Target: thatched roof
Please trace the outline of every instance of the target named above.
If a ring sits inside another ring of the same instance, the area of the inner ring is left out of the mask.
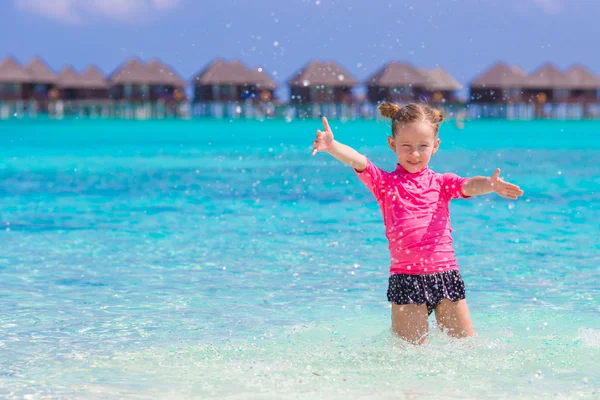
[[[132,57],[123,65],[116,70],[109,78],[110,83],[114,85],[135,84],[135,85],[152,84],[156,84],[159,78],[150,71],[137,59]]]
[[[277,83],[265,72],[263,68],[256,68],[250,70],[254,77],[254,82],[258,86],[263,89],[271,90],[275,90],[277,87]]]
[[[331,87],[351,87],[357,84],[358,82],[352,75],[339,65],[332,61],[324,63],[317,61],[312,61],[307,65],[296,73],[294,75],[288,82],[289,86],[313,87],[319,85],[323,85]]]
[[[574,90],[589,90],[600,89],[600,79],[594,74],[586,68],[579,65],[573,66],[564,74],[569,83],[569,87]]]
[[[527,74],[523,69],[516,65],[510,67],[511,71],[515,73],[518,76],[523,77],[527,76]]]
[[[207,85],[212,84],[213,81],[221,80],[223,72],[219,71],[227,64],[226,61],[220,58],[217,58],[207,65],[200,71],[195,75],[191,79],[192,83],[199,85]]]
[[[186,82],[181,79],[174,70],[157,59],[153,59],[146,65],[146,69],[155,76],[156,81],[165,84],[176,87],[180,88],[184,88],[186,86]]]
[[[56,79],[56,86],[60,88],[78,88],[81,82],[81,78],[79,74],[70,66],[65,66],[59,73]]]
[[[5,83],[27,83],[31,82],[31,77],[29,73],[22,67],[19,64],[16,60],[11,57],[6,57],[0,64],[0,82]]]
[[[214,60],[192,78],[193,85],[255,85],[262,88],[273,90],[277,88],[277,84],[262,68],[250,69],[238,60],[228,62],[220,58]]]
[[[446,71],[440,67],[436,67],[430,72],[422,68],[417,69],[417,70],[425,80],[424,89],[431,91],[453,91],[458,90],[462,87],[460,83],[451,75]]]
[[[31,77],[32,82],[43,84],[51,84],[55,82],[57,76],[40,57],[35,57],[25,68]]]
[[[498,62],[489,69],[473,80],[470,85],[473,88],[519,88],[523,86],[524,82],[524,75],[521,74],[522,71],[517,67],[510,67],[501,62]]]
[[[79,77],[80,84],[79,88],[100,89],[109,89],[109,84],[103,73],[95,66],[89,66]]]
[[[387,87],[392,87],[425,86],[426,81],[422,74],[411,65],[407,63],[401,63],[393,61],[385,65],[365,81],[368,86]]]
[[[212,62],[201,71],[193,77],[192,81],[196,85],[221,85],[225,84],[242,85],[251,83],[255,80],[255,76],[238,60],[234,60],[229,63],[222,59],[218,58]]]
[[[548,89],[561,88],[566,89],[570,87],[569,81],[563,73],[551,63],[547,63],[533,72],[525,79],[524,88],[533,89]]]

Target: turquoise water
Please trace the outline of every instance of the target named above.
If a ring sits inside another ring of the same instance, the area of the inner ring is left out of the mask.
[[[600,391],[600,226],[600,122],[468,122],[464,130],[443,125],[441,151],[434,156],[431,169],[469,175],[491,173],[495,167],[526,191],[517,203],[493,195],[453,201],[451,208],[457,258],[467,286],[467,297],[479,337],[460,341],[438,333],[431,319],[431,343],[421,347],[406,346],[390,336],[390,308],[385,295],[388,272],[387,242],[376,202],[349,169],[323,153],[310,158],[310,146],[319,122],[217,122],[20,121],[0,123],[0,397],[13,398],[220,398],[483,398],[591,398]],[[331,122],[337,139],[359,149],[384,169],[394,168],[394,155],[386,147],[387,124],[380,122]]]

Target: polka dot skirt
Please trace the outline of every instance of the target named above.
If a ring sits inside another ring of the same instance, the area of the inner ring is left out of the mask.
[[[432,274],[411,275],[409,274],[395,274],[390,276],[388,289],[387,293],[388,301],[393,302],[400,305],[405,304],[426,304],[429,316],[444,298],[453,301],[465,299],[465,286],[458,270],[451,270]]]

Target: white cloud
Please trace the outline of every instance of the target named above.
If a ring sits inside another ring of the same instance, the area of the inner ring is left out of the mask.
[[[547,13],[552,14],[556,14],[560,12],[562,8],[562,5],[561,0],[533,0],[534,5],[535,4]]]
[[[171,9],[179,5],[180,0],[14,0],[16,8],[22,11],[35,13],[57,21],[69,23],[79,23],[84,21],[91,16],[98,16],[115,20],[126,20],[148,14],[154,12],[159,12]]]

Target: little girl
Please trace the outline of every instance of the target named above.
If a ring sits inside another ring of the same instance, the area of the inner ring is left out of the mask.
[[[398,162],[394,171],[387,172],[377,167],[367,158],[348,146],[335,141],[327,120],[323,118],[324,131],[318,130],[313,146],[312,156],[319,151],[327,152],[340,161],[352,167],[360,180],[374,195],[382,212],[391,256],[390,276],[387,296],[392,305],[392,331],[405,340],[417,344],[426,343],[428,334],[428,317],[434,310],[438,325],[451,336],[460,337],[477,335],[472,325],[465,297],[465,289],[454,254],[452,243],[449,209],[449,200],[456,198],[463,198],[495,192],[503,197],[515,199],[524,193],[520,188],[499,178],[500,170],[496,170],[490,177],[478,176],[465,179],[452,173],[437,174],[428,168],[429,159],[438,151],[440,143],[438,136],[439,127],[444,118],[442,112],[427,105],[411,103],[403,106],[385,102],[378,107],[381,115],[392,120],[392,135],[388,137],[388,145],[396,155]]]

